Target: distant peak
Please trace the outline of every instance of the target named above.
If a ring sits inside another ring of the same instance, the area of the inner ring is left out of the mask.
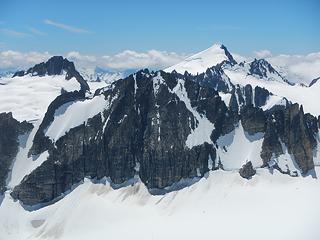
[[[233,65],[237,63],[231,54],[223,44],[219,43],[215,43],[210,47],[189,57],[183,61],[171,67],[164,70],[171,73],[174,70],[179,73],[184,74],[185,71],[194,75],[202,73],[206,71],[207,69],[217,65],[227,63]]]
[[[221,48],[222,50],[223,44],[219,43],[215,43],[209,48]]]
[[[66,73],[65,79],[68,80],[72,78],[73,77],[75,77],[80,84],[81,86],[81,90],[85,91],[90,89],[88,84],[87,83],[75,68],[74,63],[65,58],[61,56],[54,56],[50,58],[45,62],[42,62],[33,66],[26,71],[19,71],[14,74],[13,77],[20,76],[20,77],[29,74],[32,76],[42,76],[49,75],[47,76],[60,75]]]

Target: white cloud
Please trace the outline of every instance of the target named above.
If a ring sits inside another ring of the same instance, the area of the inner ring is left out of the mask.
[[[0,31],[1,32],[6,35],[14,37],[16,37],[20,38],[29,36],[29,34],[22,32],[17,31],[10,29],[5,28],[1,28]]]
[[[288,80],[294,82],[300,82],[308,84],[314,79],[320,77],[320,52],[311,53],[306,55],[287,55],[283,54],[277,55],[267,58],[270,63],[278,68],[282,74],[286,75]]]
[[[113,55],[94,55],[84,54],[77,51],[72,51],[63,55],[70,60],[75,62],[76,67],[89,68],[100,67],[115,70],[138,69],[146,68],[157,69],[162,69],[175,64],[181,61],[188,56],[185,54],[180,54],[173,52],[162,51],[156,50],[152,50],[141,52],[130,50],[126,50]],[[290,81],[293,82],[302,82],[308,84],[314,79],[320,76],[320,52],[311,53],[306,55],[286,55],[282,54],[278,55],[273,54],[268,50],[263,50],[266,59]],[[26,69],[40,62],[45,61],[55,54],[44,52],[22,52],[10,50],[0,51],[0,68]],[[254,56],[250,57],[246,57],[238,54],[232,53],[237,62],[246,61],[251,61]]]
[[[75,61],[76,67],[89,67],[89,68],[98,66],[104,68],[116,70],[137,69],[147,68],[156,69],[161,69],[173,65],[182,60],[187,56],[183,54],[182,55],[172,52],[160,51],[156,50],[152,50],[144,52],[140,52],[128,50],[112,55],[107,55],[99,56],[83,54],[74,50],[63,55],[71,61]],[[4,68],[27,69],[35,64],[46,60],[56,54],[52,54],[47,52],[22,52],[10,50],[0,51],[0,67],[4,69]]]
[[[51,55],[47,52],[39,53],[41,52],[30,52],[24,53],[17,51],[9,50],[5,50],[7,51],[1,51],[0,54],[0,67],[3,69],[9,68],[18,69],[25,69],[32,66],[33,65],[39,63],[48,59]]]
[[[264,58],[271,57],[272,55],[271,51],[267,50],[259,50],[261,51],[256,51],[254,52],[255,56],[257,56],[259,58]]]
[[[32,33],[36,35],[42,36],[47,35],[46,33],[39,30],[35,28],[31,27],[29,27],[28,30]]]
[[[78,62],[82,62],[85,66],[86,62],[87,64],[91,63],[96,64],[97,62],[97,57],[92,55],[84,55],[76,51],[73,51],[66,54],[66,58],[72,61]]]
[[[108,55],[102,56],[104,66],[115,69],[128,69],[152,68],[161,69],[173,65],[178,62],[183,60],[187,56],[183,54],[180,55],[176,53],[172,52],[161,51],[155,50],[150,50],[146,52],[138,52],[130,50],[126,50],[112,56]]]
[[[236,62],[238,62],[238,63],[246,61],[246,62],[250,60],[251,59],[247,57],[236,53],[231,53]]]
[[[90,33],[90,31],[88,31],[88,30],[76,27],[62,23],[57,22],[47,19],[45,19],[44,22],[45,24],[53,26],[70,32],[77,33]]]

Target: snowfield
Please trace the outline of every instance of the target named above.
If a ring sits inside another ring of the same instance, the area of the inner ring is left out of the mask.
[[[65,74],[61,75],[49,76],[41,76],[43,77],[27,75],[20,77],[0,77],[0,112],[13,112],[13,117],[19,121],[29,120],[37,120],[43,117],[49,105],[57,96],[61,94],[61,90],[62,88],[68,91],[80,90],[80,84],[74,77],[69,80],[65,80]]]
[[[223,48],[221,44],[214,44],[214,45],[207,49],[189,57],[183,61],[179,63],[164,70],[164,71],[168,72],[172,72],[174,70],[179,73],[184,74],[185,70],[192,74],[196,75],[197,73],[201,73],[206,71],[207,69],[220,63],[228,59]]]
[[[228,240],[232,239],[261,240],[281,240],[285,239],[296,240],[320,240],[320,209],[319,205],[320,193],[320,181],[309,177],[291,177],[281,174],[276,171],[272,174],[267,169],[259,169],[256,176],[249,181],[241,178],[237,172],[215,171],[189,187],[163,195],[150,195],[144,185],[140,182],[114,191],[107,182],[94,184],[87,179],[63,199],[52,205],[33,211],[24,210],[18,202],[13,201],[7,192],[0,207],[0,240],[49,239],[77,240],[98,239],[108,239],[112,240],[131,239],[147,240],[156,239],[211,239]],[[319,175],[320,169],[316,168]]]
[[[83,101],[70,102],[63,105],[58,109],[56,110],[55,115],[53,121],[45,132],[45,135],[49,137],[54,142],[58,140],[62,136],[66,134],[70,129],[78,126],[82,124],[87,122],[88,119],[93,117],[103,111],[108,106],[108,102],[105,99],[104,95],[100,95],[91,99],[87,99]]]

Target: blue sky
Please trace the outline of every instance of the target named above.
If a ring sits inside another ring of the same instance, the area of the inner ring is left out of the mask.
[[[0,50],[6,50],[10,49],[18,51],[45,51],[62,54],[69,51],[77,51],[90,54],[113,54],[128,49],[143,51],[154,49],[186,53],[195,52],[208,47],[215,42],[223,43],[232,51],[242,54],[249,54],[256,50],[268,49],[275,53],[303,54],[320,50],[320,1],[314,0],[282,0],[252,1],[208,1],[203,0],[189,1],[165,0],[157,1],[133,0],[101,1],[95,0],[85,1],[59,0],[49,1],[31,0],[27,1],[7,0],[1,0],[0,7]]]

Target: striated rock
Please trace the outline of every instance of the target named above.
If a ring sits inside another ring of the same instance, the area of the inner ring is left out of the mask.
[[[233,87],[234,87],[229,78],[224,72],[221,66],[217,65],[207,69],[206,72],[199,74],[195,76],[190,75],[191,79],[192,79],[197,82],[202,86],[203,86],[215,89],[216,91],[227,92],[231,91]]]
[[[267,167],[268,162],[274,157],[277,157],[284,153],[283,152],[281,144],[279,140],[280,135],[279,137],[277,130],[275,126],[272,118],[269,118],[267,121],[265,134],[264,136],[261,153],[260,155],[263,161],[263,165]]]
[[[265,132],[266,122],[266,118],[264,113],[262,109],[261,108],[253,107],[253,105],[249,105],[243,107],[240,114],[241,118],[241,122],[244,129],[247,132],[251,135],[253,135],[256,133],[261,132]]]
[[[244,178],[249,179],[256,174],[256,170],[254,168],[253,170],[253,166],[251,162],[252,161],[249,161],[243,165],[239,171],[240,176]]]
[[[254,105],[257,107],[261,107],[265,105],[269,96],[271,95],[268,90],[265,89],[258,86],[256,86],[254,90]]]
[[[96,94],[104,94],[106,100],[114,99],[105,111],[88,120],[88,122],[72,129],[65,135],[56,141],[55,147],[49,148],[49,157],[43,164],[26,177],[12,192],[13,197],[20,200],[25,204],[30,205],[51,201],[70,189],[72,185],[80,182],[84,177],[97,178],[109,177],[114,187],[120,186],[137,174],[149,189],[160,189],[169,186],[183,178],[201,177],[209,171],[208,164],[210,158],[215,166],[216,155],[214,145],[205,142],[201,144],[190,148],[186,146],[186,141],[190,133],[196,128],[199,123],[186,104],[174,91],[178,87],[181,95],[186,93],[192,107],[214,124],[217,131],[222,132],[221,119],[226,118],[228,109],[215,90],[202,87],[193,81],[187,80],[179,83],[173,72],[171,75],[163,72],[152,73],[144,70],[114,83],[112,87],[104,91],[97,91]]]
[[[300,108],[298,104],[292,104],[287,107],[279,108],[272,110],[269,114],[267,125],[267,129],[262,148],[261,156],[265,163],[271,160],[272,156],[278,157],[277,156],[282,153],[280,139],[287,148],[289,153],[293,156],[295,161],[303,174],[314,168],[313,157],[313,150],[316,146],[316,140],[313,133],[317,132],[316,127],[316,118],[311,117],[309,114],[305,115],[302,106]]]
[[[244,87],[238,85],[233,88],[231,92],[231,98],[229,104],[230,109],[235,112],[237,112],[241,110],[244,106],[247,106],[252,105],[256,107],[261,107],[265,105],[270,95],[272,95],[269,91],[263,88],[261,88],[257,86],[253,89],[252,90],[252,86],[248,84]]]
[[[284,139],[288,147],[288,152],[294,156],[295,160],[302,171],[302,173],[307,173],[307,171],[314,168],[313,157],[313,150],[316,145],[316,141],[309,126],[306,123],[302,106],[301,105],[300,109],[298,104],[293,104],[287,111],[285,117],[286,124],[285,131]]]
[[[216,90],[222,80],[227,83],[226,79],[215,80],[204,82],[205,75],[192,76],[186,72],[184,76],[176,72],[168,73],[162,71],[150,72],[146,69],[112,83],[110,87],[96,90],[94,97],[104,96],[106,103],[105,109],[79,126],[73,128],[53,143],[44,135],[44,131],[50,126],[56,110],[64,104],[80,99],[85,101],[84,91],[70,93],[64,92],[51,103],[34,139],[30,154],[38,154],[46,150],[50,153],[48,159],[31,173],[12,191],[11,195],[28,205],[46,203],[58,198],[86,177],[97,179],[107,177],[114,188],[120,187],[129,182],[133,177],[138,176],[151,192],[168,187],[184,178],[202,177],[208,171],[223,167],[221,159],[216,157],[216,142],[219,137],[233,131],[240,119],[245,132],[251,135],[262,132],[264,136],[261,152],[264,167],[283,153],[283,147],[286,147],[304,174],[313,167],[313,150],[316,145],[314,134],[318,132],[318,120],[309,114],[304,114],[299,105],[288,103],[284,106],[276,106],[264,112],[260,107],[265,105],[271,93],[264,89],[248,85],[244,87],[230,85],[231,97],[228,109]],[[243,178],[250,178],[256,173],[249,161],[238,171]],[[215,73],[209,69],[206,74],[213,79]],[[198,128],[204,121],[205,125],[199,134]],[[190,143],[190,137],[197,141]],[[221,77],[220,72],[216,77]],[[53,68],[53,72],[59,71]]]
[[[33,127],[33,125],[24,121],[25,122],[20,122],[13,118],[12,113],[11,112],[7,113],[0,113],[0,195],[6,190],[5,185],[6,187],[6,180],[8,176],[10,168],[16,155],[18,151],[19,141],[18,137],[23,134],[30,132]]]

